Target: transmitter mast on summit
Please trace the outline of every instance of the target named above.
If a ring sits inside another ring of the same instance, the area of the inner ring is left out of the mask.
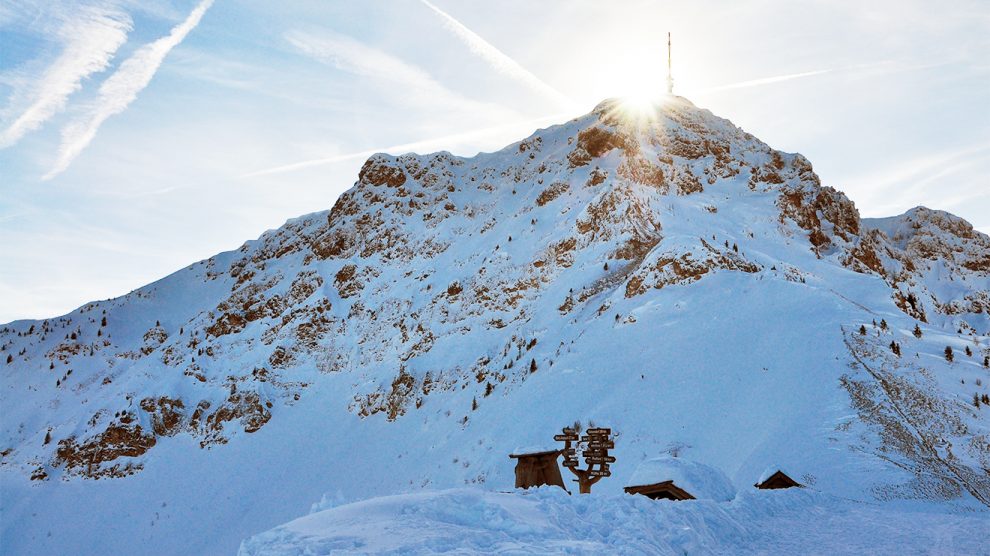
[[[668,61],[667,84],[667,95],[673,95],[673,84],[671,54],[671,34],[672,33],[668,32]]]

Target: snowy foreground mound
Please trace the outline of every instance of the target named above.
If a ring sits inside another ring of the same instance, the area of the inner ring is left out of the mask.
[[[374,553],[429,554],[446,552],[515,554],[544,553],[594,554],[613,553],[650,553],[677,554],[720,553],[835,554],[839,553],[902,554],[909,545],[917,552],[947,554],[982,554],[987,550],[985,515],[950,515],[845,501],[803,489],[743,492],[732,502],[718,503],[708,500],[654,501],[642,496],[618,495],[571,496],[556,488],[500,493],[465,488],[382,497],[319,511],[243,541],[239,556]]]

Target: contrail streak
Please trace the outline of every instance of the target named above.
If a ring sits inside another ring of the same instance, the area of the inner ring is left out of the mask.
[[[124,111],[148,85],[170,51],[184,40],[197,25],[214,0],[201,0],[184,21],[172,28],[169,34],[138,49],[127,59],[121,63],[117,70],[101,84],[96,103],[90,112],[71,122],[62,128],[62,140],[55,165],[41,180],[48,180],[64,171],[95,137],[98,130],[107,119]]]
[[[20,116],[5,130],[0,133],[0,149],[12,146],[27,134],[37,129],[58,113],[64,110],[70,96],[82,88],[84,80],[92,74],[105,71],[117,50],[125,43],[132,24],[131,17],[112,8],[82,8],[78,14],[72,14],[55,34],[63,41],[64,51],[38,79],[37,90],[33,92],[33,100]]]
[[[861,70],[879,69],[879,75],[907,71],[913,71],[926,69],[943,65],[942,63],[907,66],[898,66],[889,61],[878,61],[833,68],[777,76],[740,82],[708,88],[694,93],[702,94],[727,90],[752,87],[825,74]]]
[[[819,70],[790,74],[746,81],[713,87],[699,91],[695,94],[700,94],[712,92],[758,86],[819,75],[832,72],[832,69]]]
[[[535,91],[565,106],[570,107],[575,104],[570,98],[540,79],[496,47],[468,28],[456,19],[427,0],[419,0],[426,6],[442,18],[446,27],[467,45],[471,52],[480,57],[498,71],[523,83]]]
[[[425,147],[438,144],[445,144],[454,141],[484,136],[493,133],[514,129],[518,127],[535,125],[543,122],[554,121],[561,117],[561,113],[532,120],[455,134],[382,148],[372,149],[309,160],[256,171],[241,175],[240,178],[249,178],[288,172],[328,164],[367,157],[382,152],[409,152]]]

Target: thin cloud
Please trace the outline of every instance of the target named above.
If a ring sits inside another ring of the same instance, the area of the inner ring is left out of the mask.
[[[983,142],[965,148],[935,153],[924,156],[914,156],[887,167],[864,174],[837,180],[848,191],[855,191],[867,199],[872,212],[879,214],[902,209],[906,206],[936,202],[944,206],[950,205],[950,191],[962,190],[967,199],[977,199],[985,196],[979,189],[974,193],[970,188],[966,178],[945,179],[966,169],[984,164],[990,153],[990,143]],[[939,201],[932,201],[930,195],[934,184],[942,184],[938,189]]]
[[[533,90],[567,107],[575,105],[571,99],[530,72],[513,59],[464,25],[456,19],[427,0],[419,0],[427,7],[440,16],[444,23],[445,27],[455,34],[470,50],[491,65],[495,70],[521,82]]]
[[[934,174],[943,170],[960,160],[990,151],[990,141],[973,145],[967,148],[936,153],[921,157],[912,157],[907,160],[899,161],[895,168],[886,168],[868,175],[853,178],[846,180],[856,187],[868,185],[873,188],[902,187],[905,182],[915,182],[929,177]]]
[[[513,113],[497,105],[469,99],[447,88],[422,69],[348,37],[323,31],[319,36],[296,31],[286,34],[286,40],[303,54],[346,72],[391,84],[400,84],[402,88],[388,87],[380,90],[396,91],[395,100],[417,106],[443,107],[445,111],[459,111],[478,114],[492,114],[498,117],[514,117]]]
[[[127,14],[114,9],[99,7],[84,7],[76,13],[71,13],[55,34],[64,47],[61,54],[30,87],[30,92],[15,92],[14,96],[25,96],[29,98],[27,107],[0,136],[0,149],[12,146],[29,133],[39,128],[51,118],[65,109],[69,97],[82,87],[82,81],[92,74],[101,72],[107,68],[115,53],[126,41],[128,32],[132,29],[131,19]]]
[[[196,6],[184,21],[174,27],[168,35],[141,47],[125,61],[120,66],[100,87],[98,99],[90,112],[83,117],[68,124],[62,131],[62,141],[55,165],[42,179],[48,180],[65,170],[71,163],[90,143],[105,120],[124,111],[143,89],[148,85],[169,52],[184,40],[187,35],[197,26],[208,8],[212,5],[213,0],[204,0]]]
[[[256,171],[240,176],[242,178],[249,178],[282,173],[328,164],[367,157],[377,153],[386,152],[409,152],[437,146],[441,147],[457,141],[473,139],[522,127],[527,129],[534,125],[556,120],[562,115],[554,115],[531,120],[450,135],[393,146],[325,157],[303,161]]]

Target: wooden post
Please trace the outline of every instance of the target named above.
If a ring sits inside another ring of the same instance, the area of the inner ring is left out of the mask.
[[[577,476],[577,481],[579,485],[579,494],[591,494],[591,487],[598,482],[601,478],[600,476],[591,478],[588,474],[590,470],[585,470],[573,468],[570,468],[572,472]]]

